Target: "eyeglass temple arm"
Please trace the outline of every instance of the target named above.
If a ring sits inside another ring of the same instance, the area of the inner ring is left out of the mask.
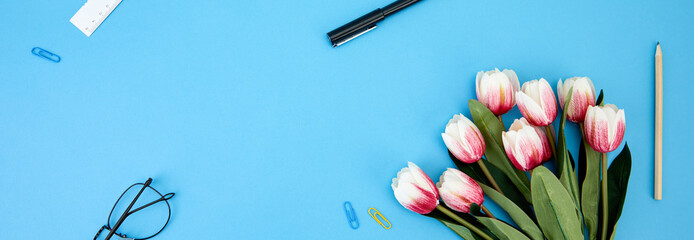
[[[144,205],[129,212],[126,214],[128,215],[132,214],[147,207],[159,202],[171,199],[175,194],[176,193],[170,193],[166,194],[162,197],[156,200]]]
[[[101,232],[105,229],[107,229],[107,226],[104,225],[96,234],[94,238],[94,240],[95,240],[100,236]]]
[[[124,213],[118,220],[109,233],[106,237],[105,240],[110,240],[110,238],[114,235],[116,231],[120,226],[128,215],[129,215],[130,210],[136,202],[137,200],[146,188],[151,184],[152,180],[151,178],[147,178],[149,179],[144,183],[142,188],[135,197],[134,199],[127,208]]]

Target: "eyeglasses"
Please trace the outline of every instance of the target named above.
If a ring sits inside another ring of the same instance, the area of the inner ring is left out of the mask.
[[[141,240],[149,239],[161,233],[168,223],[171,216],[171,208],[168,202],[176,193],[168,193],[163,195],[158,191],[150,186],[152,179],[150,178],[144,183],[137,183],[130,186],[123,192],[114,205],[109,214],[107,224],[102,227],[97,233],[93,239],[96,240],[104,230],[108,231],[105,240],[110,240],[113,235],[126,239]],[[132,209],[139,199],[151,200],[151,201],[139,207]],[[112,213],[118,212],[128,204],[120,217]],[[118,228],[127,229],[130,235],[123,234]],[[146,208],[149,210],[136,215],[130,216]],[[129,219],[127,227],[123,225],[126,219]],[[131,235],[138,235],[147,237],[133,237]],[[117,218],[113,226],[110,224]],[[136,186],[142,186],[138,191]],[[156,204],[163,201],[166,204]],[[156,231],[152,235],[152,231]],[[132,199],[132,201],[127,200]]]

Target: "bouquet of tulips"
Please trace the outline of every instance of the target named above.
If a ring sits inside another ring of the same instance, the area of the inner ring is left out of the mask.
[[[476,80],[477,100],[468,100],[472,121],[461,114],[454,115],[445,128],[442,138],[457,169],[450,168],[443,173],[436,184],[416,165],[410,162],[391,182],[395,197],[404,207],[414,212],[437,219],[464,239],[538,240],[547,239],[613,239],[625,198],[631,166],[631,157],[627,144],[607,168],[607,153],[616,150],[621,144],[625,130],[625,111],[611,104],[604,104],[602,90],[596,100],[595,88],[588,77],[576,77],[557,82],[558,105],[563,109],[556,132],[552,124],[557,117],[557,99],[551,86],[545,79],[533,80],[520,85],[515,72],[511,70],[478,72]],[[577,164],[567,148],[564,130],[567,119],[577,124],[582,134]],[[498,220],[483,204],[485,195],[508,214],[510,221]],[[514,120],[507,131],[504,126],[501,116],[517,105],[524,118]],[[551,160],[555,162],[555,171],[550,170],[542,164]]]

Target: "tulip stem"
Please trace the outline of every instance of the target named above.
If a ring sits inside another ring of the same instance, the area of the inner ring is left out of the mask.
[[[466,221],[459,216],[444,207],[440,206],[442,205],[437,205],[436,208],[437,209],[443,213],[459,223],[463,226],[467,228],[486,240],[493,240],[491,237],[481,230],[470,223]]]
[[[553,156],[556,160],[557,157],[555,144],[553,132],[550,127],[550,125],[546,126],[545,125],[546,134],[547,134],[550,146]]]
[[[503,193],[498,185],[492,176],[482,159],[478,160],[480,161],[477,161],[481,169],[489,181],[493,188],[503,195]]]
[[[601,239],[606,240],[607,238],[608,215],[608,189],[607,166],[607,153],[602,153],[602,230]]]
[[[581,134],[583,139],[585,139],[584,127],[584,123],[582,122],[580,122],[579,125]]]
[[[484,205],[480,205],[481,210],[487,215],[491,218],[496,219],[496,218]]]
[[[501,122],[502,126],[504,126],[504,130],[505,128],[504,123],[502,117],[502,115],[498,115],[497,117],[500,122]]]

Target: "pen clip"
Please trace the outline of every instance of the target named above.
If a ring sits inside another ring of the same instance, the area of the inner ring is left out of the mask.
[[[376,28],[377,26],[378,25],[374,24],[363,28],[359,29],[352,33],[338,40],[333,42],[333,47],[337,47],[352,40],[353,39],[362,35]]]

